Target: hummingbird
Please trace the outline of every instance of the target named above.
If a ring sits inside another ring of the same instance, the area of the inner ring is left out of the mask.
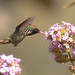
[[[41,33],[43,34],[45,33],[41,31],[34,25],[32,23],[34,19],[34,17],[30,17],[28,18],[23,22],[15,28],[15,30],[11,33],[7,39],[0,40],[0,44],[10,44],[10,43],[14,45],[16,47],[26,36],[30,36],[37,33]]]

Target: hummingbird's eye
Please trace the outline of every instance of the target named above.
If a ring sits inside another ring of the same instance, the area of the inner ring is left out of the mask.
[[[36,28],[34,28],[34,32],[37,32],[37,34],[40,30]]]

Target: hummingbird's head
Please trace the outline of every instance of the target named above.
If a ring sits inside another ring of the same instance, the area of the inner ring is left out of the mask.
[[[39,33],[41,31],[34,25],[32,24],[30,25],[34,27],[32,33],[33,34]]]
[[[34,28],[32,31],[31,35],[34,34],[39,33],[44,34],[44,32],[40,31],[35,25],[31,24]]]
[[[34,30],[32,32],[33,34],[41,32],[40,31],[40,30],[36,28],[34,28]]]
[[[45,33],[36,28],[35,27],[32,33],[34,34],[38,33],[45,34]]]

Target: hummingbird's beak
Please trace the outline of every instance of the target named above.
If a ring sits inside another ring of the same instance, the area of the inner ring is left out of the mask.
[[[44,34],[45,34],[45,33],[41,31],[38,33]]]

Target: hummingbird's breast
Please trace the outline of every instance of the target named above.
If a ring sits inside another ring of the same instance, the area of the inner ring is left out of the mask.
[[[18,33],[17,32],[13,32],[11,36],[10,37],[12,45],[13,44],[17,44],[21,42],[25,37],[24,35],[18,35]]]

